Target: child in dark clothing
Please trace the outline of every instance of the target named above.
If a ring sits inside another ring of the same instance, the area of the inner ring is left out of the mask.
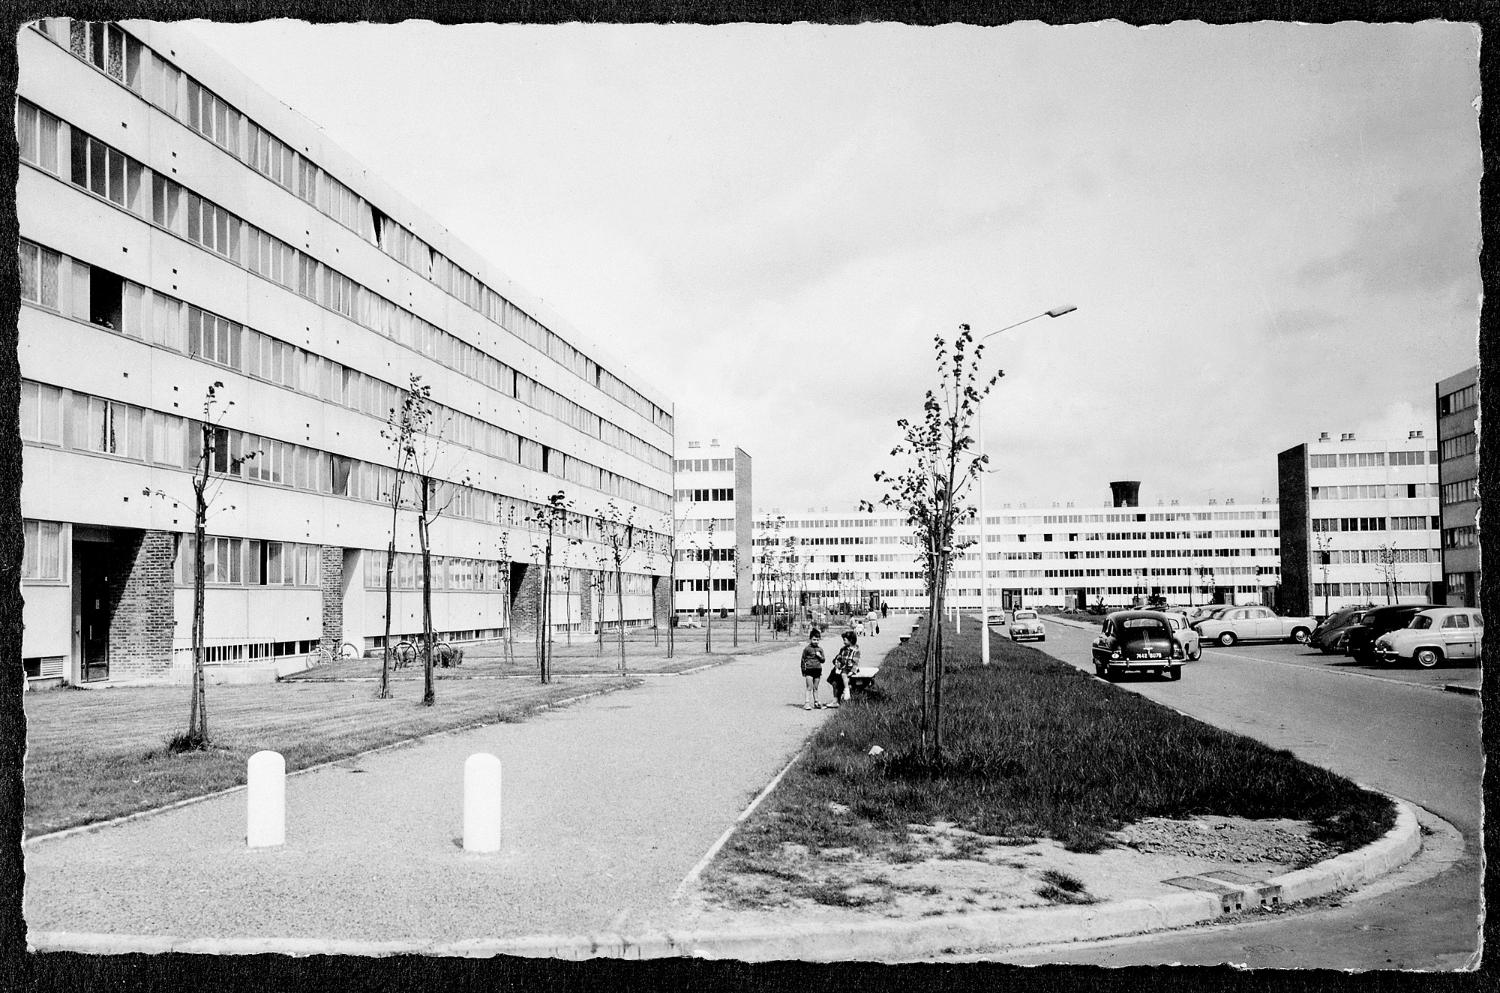
[[[857,635],[855,631],[845,631],[842,636],[844,643],[833,661],[828,678],[834,697],[834,701],[828,705],[837,709],[840,700],[848,700],[850,696],[849,680],[860,667],[860,651],[857,645]]]
[[[807,692],[803,708],[805,710],[811,710],[822,707],[817,698],[818,685],[825,657],[820,645],[820,630],[815,627],[810,630],[808,645],[803,648],[800,659],[800,666]]]

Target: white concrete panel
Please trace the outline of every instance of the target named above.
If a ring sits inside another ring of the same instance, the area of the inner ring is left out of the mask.
[[[24,628],[21,653],[24,658],[55,656],[71,657],[72,653],[72,589],[70,585],[60,585],[23,583],[21,589],[24,602],[23,613]]]

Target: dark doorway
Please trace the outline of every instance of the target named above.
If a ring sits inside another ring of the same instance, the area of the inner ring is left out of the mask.
[[[81,680],[85,682],[104,680],[109,678],[109,632],[114,610],[115,597],[110,582],[110,572],[118,566],[118,557],[111,545],[97,542],[82,541],[74,543],[73,558],[78,594],[78,622]]]

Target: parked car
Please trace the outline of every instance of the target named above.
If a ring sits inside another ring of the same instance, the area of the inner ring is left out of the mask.
[[[1111,681],[1122,672],[1146,672],[1165,675],[1170,679],[1180,679],[1182,662],[1186,660],[1186,650],[1175,637],[1170,617],[1160,611],[1124,610],[1107,615],[1091,650],[1096,674]]]
[[[1358,624],[1348,629],[1344,641],[1344,654],[1366,664],[1373,664],[1377,661],[1375,653],[1375,640],[1384,634],[1405,627],[1415,615],[1439,605],[1429,603],[1413,604],[1393,604],[1370,608]]]
[[[1209,604],[1190,608],[1189,622],[1194,623],[1214,617],[1226,610],[1230,609],[1232,605],[1220,604]]]
[[[1006,618],[1003,611],[989,611],[986,616],[986,622],[988,626],[1006,626]]]
[[[1022,608],[1014,611],[1010,631],[1010,636],[1013,642],[1029,639],[1040,641],[1045,641],[1045,627],[1036,610]]]
[[[1187,615],[1176,611],[1162,611],[1172,625],[1174,639],[1182,646],[1186,657],[1190,660],[1196,660],[1201,658],[1202,652],[1200,636],[1198,632],[1190,626]]]
[[[1377,637],[1374,646],[1375,655],[1382,664],[1413,662],[1421,668],[1433,668],[1445,660],[1462,661],[1477,660],[1480,656],[1484,627],[1483,616],[1477,609],[1457,607],[1439,607],[1422,611],[1412,616],[1406,627],[1387,632]]]
[[[1344,640],[1350,628],[1358,624],[1368,608],[1364,607],[1346,607],[1332,613],[1315,627],[1310,638],[1310,644],[1318,648],[1325,654],[1343,654]]]
[[[1251,605],[1230,607],[1213,618],[1194,622],[1193,626],[1203,640],[1214,640],[1227,648],[1238,641],[1261,640],[1284,640],[1302,643],[1307,642],[1317,622],[1309,616],[1290,617],[1278,616],[1269,607]]]

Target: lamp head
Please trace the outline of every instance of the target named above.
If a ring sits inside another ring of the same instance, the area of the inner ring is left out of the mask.
[[[1062,316],[1077,310],[1077,307],[1073,305],[1067,305],[1046,311],[1046,316],[1053,318]]]

